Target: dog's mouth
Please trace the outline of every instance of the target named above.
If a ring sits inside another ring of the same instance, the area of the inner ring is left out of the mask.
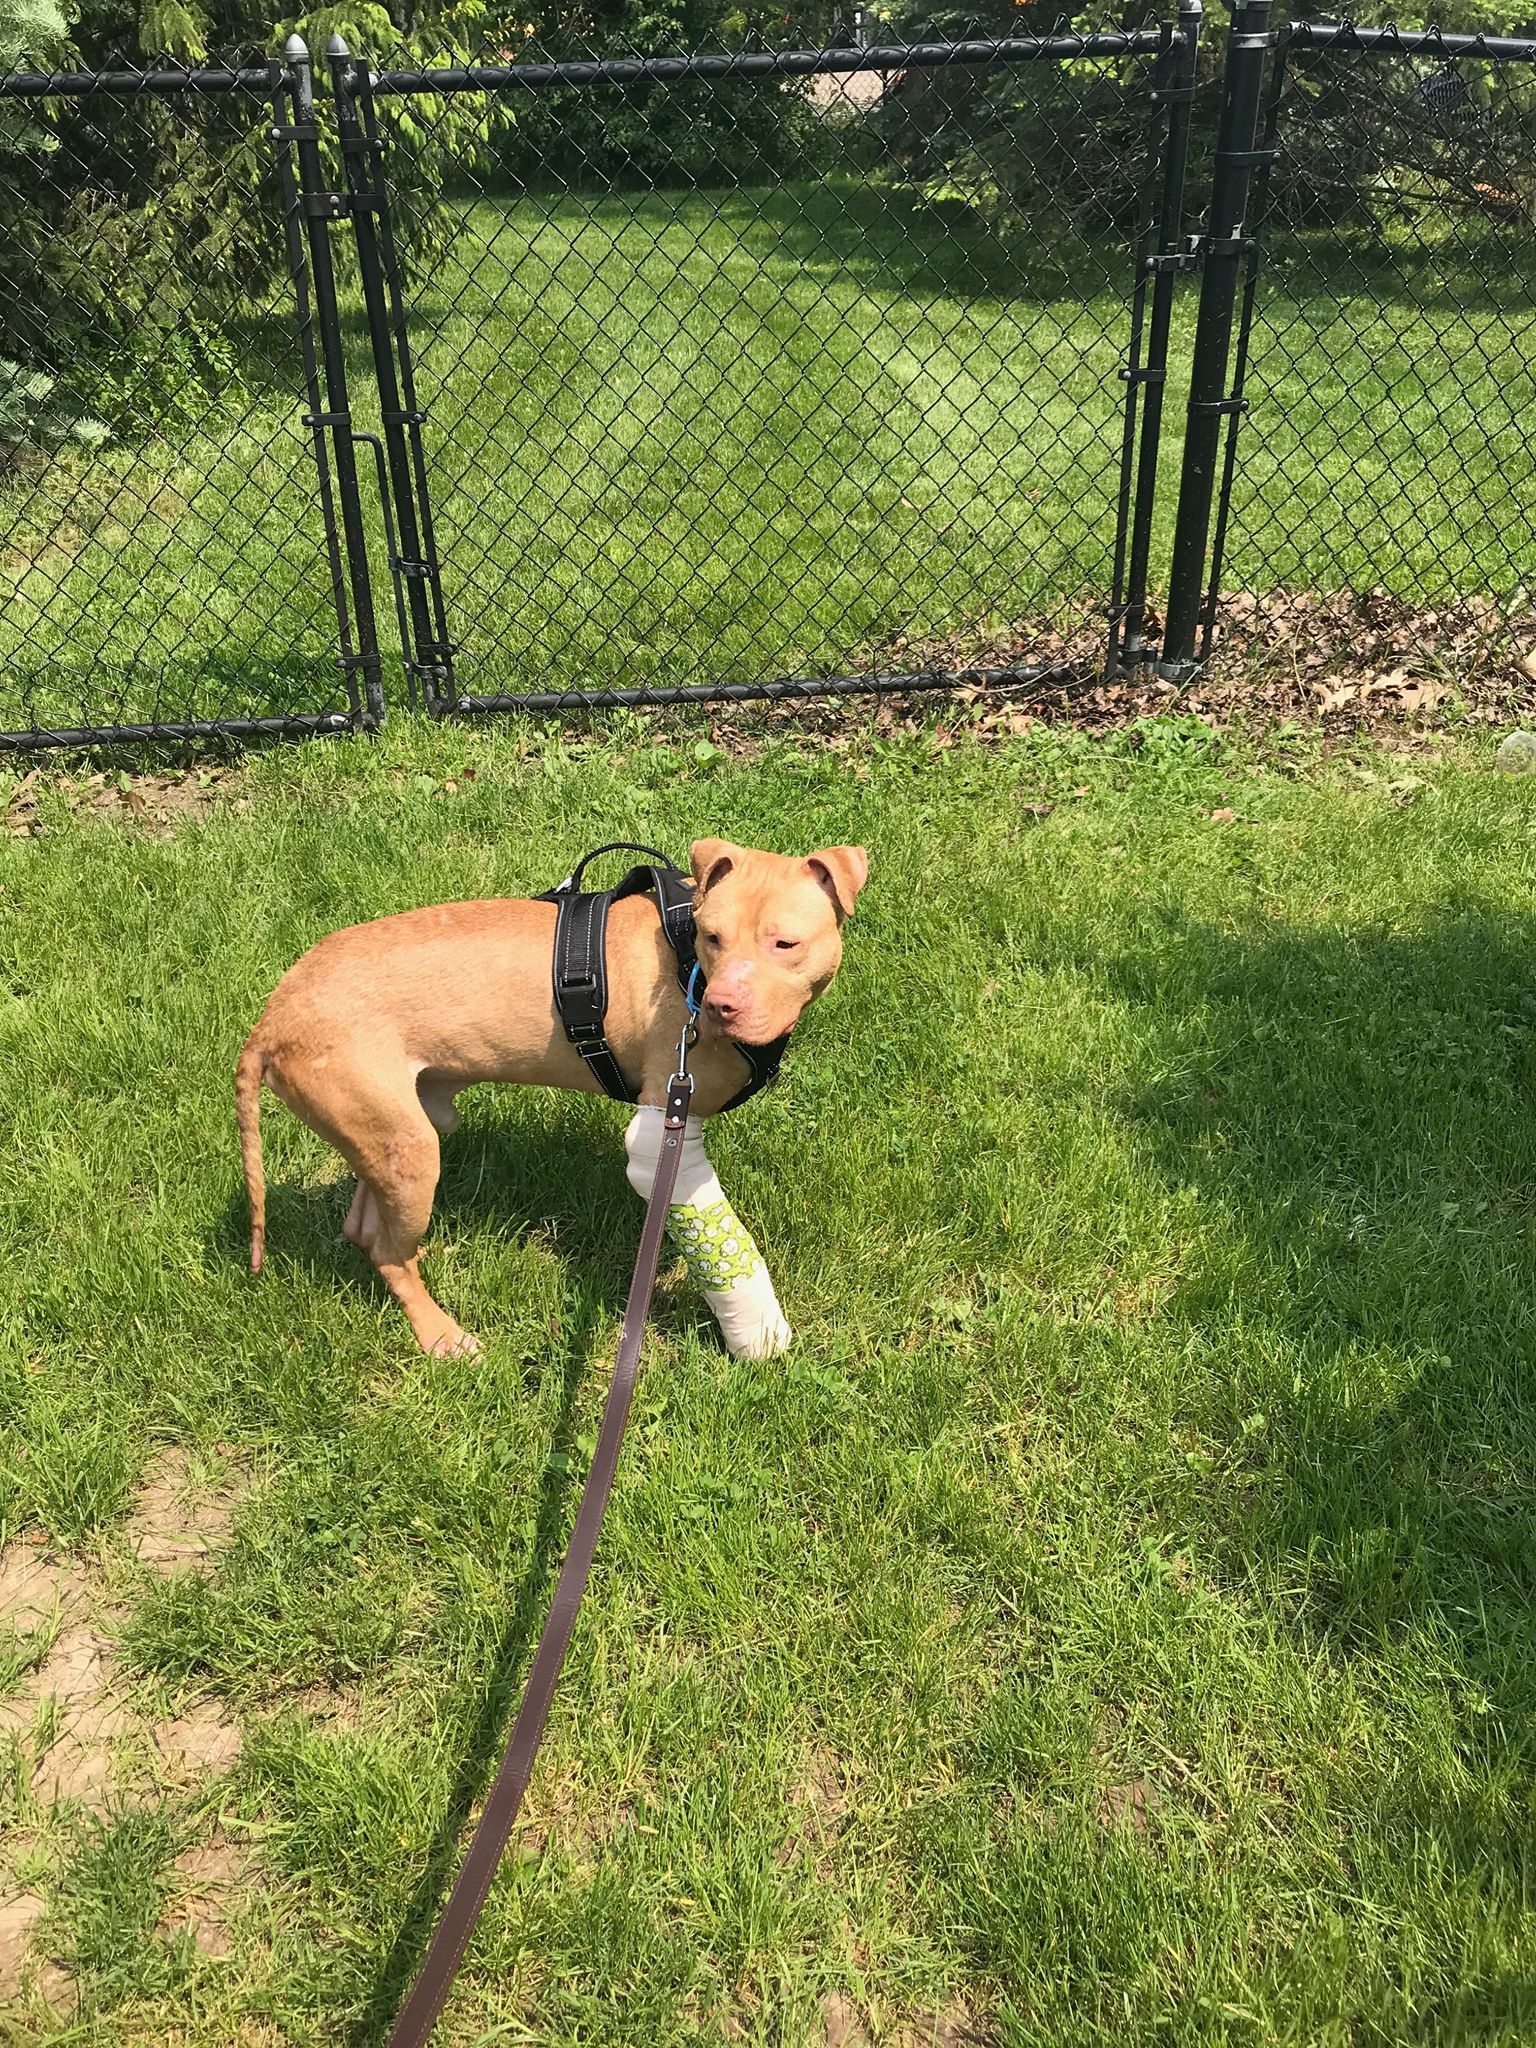
[[[768,1030],[759,1025],[733,1027],[723,1024],[717,1026],[720,1036],[732,1045],[756,1050],[765,1049],[788,1037],[793,1029],[797,1018],[778,1031]]]

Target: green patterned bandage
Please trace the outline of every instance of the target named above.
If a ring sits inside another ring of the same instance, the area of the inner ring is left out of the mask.
[[[693,1280],[704,1290],[726,1291],[764,1268],[756,1244],[727,1201],[721,1200],[704,1205],[676,1204],[669,1211],[669,1230]]]

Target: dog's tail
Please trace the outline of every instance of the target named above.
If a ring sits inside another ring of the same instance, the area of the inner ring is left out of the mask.
[[[265,1190],[260,1127],[260,1093],[264,1076],[266,1049],[256,1031],[247,1042],[238,1063],[235,1080],[236,1110],[245,1182],[251,1216],[251,1272],[261,1273],[265,1241]]]

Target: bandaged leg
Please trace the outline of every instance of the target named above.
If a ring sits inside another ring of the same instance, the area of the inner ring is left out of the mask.
[[[688,1119],[669,1217],[669,1234],[719,1324],[728,1352],[737,1357],[768,1357],[787,1349],[793,1335],[782,1313],[769,1273],[756,1245],[727,1200],[705,1152],[702,1137],[702,1119]],[[649,1200],[662,1143],[664,1113],[660,1108],[641,1107],[625,1132],[629,1181],[643,1200]]]

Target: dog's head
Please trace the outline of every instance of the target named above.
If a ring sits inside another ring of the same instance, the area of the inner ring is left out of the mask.
[[[744,848],[717,838],[697,841],[691,850],[698,957],[708,984],[703,1003],[705,1028],[720,1036],[752,1045],[765,1045],[786,1034],[833,979],[842,955],[842,926],[868,876],[868,858],[863,848],[838,845],[800,859]]]

